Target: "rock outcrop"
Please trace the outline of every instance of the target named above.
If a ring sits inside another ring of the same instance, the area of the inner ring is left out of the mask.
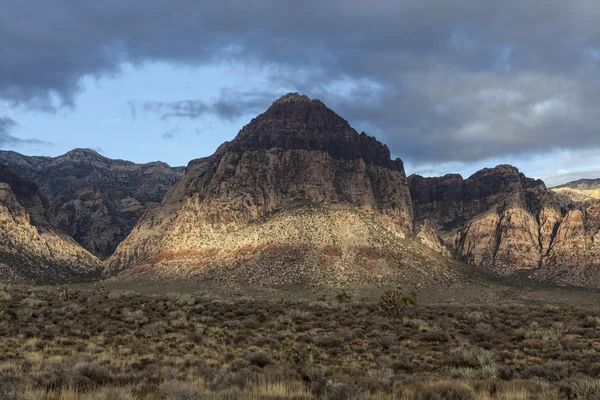
[[[273,103],[271,107],[244,127],[233,141],[222,144],[213,156],[190,162],[183,177],[167,194],[160,205],[150,207],[128,237],[109,260],[107,273],[128,276],[143,273],[168,276],[190,274],[249,284],[280,284],[307,281],[315,283],[336,283],[368,279],[399,279],[409,282],[451,281],[456,274],[447,264],[447,259],[406,237],[413,232],[412,204],[403,165],[400,159],[391,160],[388,148],[372,137],[355,131],[348,123],[319,101],[296,94],[288,94]]]
[[[551,237],[541,236],[537,216],[541,212],[547,213],[554,208],[546,187],[542,181],[527,178],[515,168],[507,165],[502,165],[492,169],[484,169],[465,180],[459,175],[448,175],[438,178],[425,178],[414,175],[409,178],[416,219],[418,221],[428,220],[437,229],[445,244],[452,249],[458,257],[469,263],[484,266],[497,273],[505,274],[524,269],[533,269],[539,266],[542,253],[549,249],[541,247],[540,243],[550,244]]]
[[[167,191],[183,174],[183,168],[172,168],[161,162],[138,164],[126,161],[109,159],[89,149],[76,149],[56,158],[28,156],[8,151],[0,151],[0,164],[10,165],[16,173],[27,178],[37,185],[42,196],[54,203],[59,210],[60,226],[63,232],[71,237],[89,251],[102,259],[111,255],[119,244],[129,233],[149,204],[161,201]]]
[[[527,178],[514,167],[502,165],[495,168],[482,170],[465,180],[460,175],[448,175],[436,178],[426,178],[414,175],[409,178],[415,218],[419,223],[430,222],[446,246],[451,249],[456,257],[468,263],[480,266],[500,275],[513,275],[525,271],[529,277],[561,284],[594,287],[600,286],[600,248],[598,244],[600,225],[600,203],[595,189],[584,190],[574,189],[569,185],[548,191],[542,181]]]
[[[42,197],[35,183],[19,177],[9,166],[0,165],[0,282],[22,283],[26,282],[45,283],[54,283],[77,282],[99,278],[103,268],[101,261],[88,252],[66,235],[60,233],[57,211],[53,204]]]

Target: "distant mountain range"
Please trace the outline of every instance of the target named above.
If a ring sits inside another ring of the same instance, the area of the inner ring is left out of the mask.
[[[593,190],[600,189],[600,178],[596,179],[582,179],[571,182],[555,187],[556,188],[566,188],[582,190]]]
[[[77,149],[57,158],[24,156],[13,152],[0,152],[0,281],[64,282],[105,278],[120,280],[202,279],[224,284],[263,286],[295,283],[340,285],[348,283],[375,284],[446,285],[468,279],[467,263],[499,276],[518,276],[563,285],[600,287],[600,197],[593,191],[600,188],[600,179],[577,181],[549,190],[542,181],[528,178],[508,164],[480,171],[467,179],[455,174],[436,178],[406,177],[401,159],[391,160],[389,149],[373,137],[358,132],[322,102],[292,92],[280,98],[242,129],[235,139],[220,146],[212,156],[191,161],[185,170],[159,162],[140,165],[106,158],[93,151]]]

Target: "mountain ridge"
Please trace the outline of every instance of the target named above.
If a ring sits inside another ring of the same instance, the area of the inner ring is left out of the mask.
[[[151,203],[160,202],[166,192],[183,174],[184,167],[173,168],[162,162],[139,164],[123,160],[113,160],[103,156],[91,149],[74,149],[58,157],[23,156],[16,152],[0,151],[0,164],[8,164],[21,176],[30,180],[36,184],[42,197],[54,203],[57,208],[61,209],[62,232],[73,238],[94,254],[102,258],[108,257],[122,240],[127,236],[146,207]]]
[[[391,158],[389,148],[374,137],[357,131],[321,101],[291,92],[274,101],[270,107],[242,127],[234,139],[219,146],[211,156],[191,160],[186,167],[171,167],[161,161],[142,164],[110,159],[90,149],[75,149],[59,157],[27,156],[0,150],[0,166],[10,164],[15,173],[23,176],[14,190],[5,174],[4,212],[23,225],[75,241],[105,260],[104,277],[115,279],[161,279],[184,278],[210,279],[223,283],[262,285],[293,283],[297,281],[330,283],[400,281],[421,285],[458,282],[465,278],[462,261],[497,275],[512,276],[527,274],[528,278],[559,284],[600,287],[600,273],[594,272],[600,261],[600,198],[594,191],[572,188],[578,181],[549,190],[542,180],[529,178],[513,166],[505,164],[479,170],[466,179],[457,173],[438,177],[406,176],[402,160]],[[21,191],[24,195],[17,202],[12,198]]]

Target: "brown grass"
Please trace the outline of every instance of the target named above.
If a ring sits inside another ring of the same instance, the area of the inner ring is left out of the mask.
[[[354,300],[340,304],[333,293],[320,294],[311,300],[281,301],[243,297],[219,300],[203,295],[143,295],[131,292],[100,292],[70,289],[68,301],[60,301],[55,288],[14,286],[0,288],[0,399],[355,399],[516,399],[591,398],[600,395],[600,384],[594,380],[600,373],[600,320],[598,310],[567,306],[539,306],[529,305],[479,306],[455,304],[406,305],[396,317],[389,317],[372,302]]]

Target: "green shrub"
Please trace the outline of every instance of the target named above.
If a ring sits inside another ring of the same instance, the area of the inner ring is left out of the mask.
[[[341,292],[336,293],[336,297],[339,303],[346,303],[352,300],[352,296],[348,294],[345,290],[339,291]]]

